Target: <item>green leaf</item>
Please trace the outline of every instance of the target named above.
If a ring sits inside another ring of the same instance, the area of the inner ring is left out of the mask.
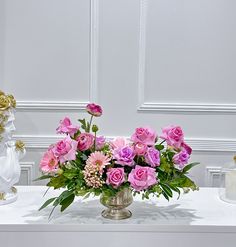
[[[54,201],[57,197],[53,197],[55,198],[51,198],[49,199],[38,209],[39,211],[46,207]]]
[[[169,201],[169,198],[167,194],[163,191],[162,190],[162,194],[165,198],[165,199]]]
[[[38,181],[51,178],[53,176],[49,175],[42,175],[42,176],[33,180],[34,181]]]
[[[160,185],[166,194],[170,197],[174,196],[173,195],[172,191],[171,190],[168,186],[169,185],[163,184],[161,183]]]
[[[184,173],[185,173],[191,169],[193,167],[201,163],[197,162],[193,162],[195,163],[188,164],[188,165],[184,167],[183,172]]]
[[[160,151],[164,149],[166,147],[164,145],[158,144],[154,146],[156,147],[155,148]]]
[[[47,185],[47,186],[52,187],[55,189],[56,189],[60,188],[65,187],[66,177],[64,175],[60,175],[62,176],[52,177],[51,178],[48,184]]]
[[[62,212],[74,201],[75,195],[74,194],[70,194],[70,195],[60,202],[61,208],[61,212]]]
[[[179,189],[176,187],[169,185],[168,185],[172,190],[178,193],[178,198],[176,199],[179,199],[181,193]]]
[[[63,175],[67,178],[71,180],[72,179],[78,175],[78,170],[76,169],[70,169],[65,171],[64,171]]]

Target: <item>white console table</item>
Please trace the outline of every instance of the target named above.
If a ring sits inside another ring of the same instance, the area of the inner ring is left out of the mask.
[[[236,205],[228,204],[220,200],[218,196],[218,190],[215,188],[200,188],[200,191],[182,195],[179,200],[173,199],[169,202],[162,198],[143,201],[138,197],[136,197],[134,203],[129,207],[133,214],[132,218],[126,220],[114,221],[102,218],[101,213],[103,207],[99,202],[98,198],[90,198],[83,201],[79,198],[66,210],[60,214],[59,209],[55,210],[51,221],[48,221],[48,216],[52,207],[46,208],[39,212],[38,208],[50,197],[58,195],[58,191],[50,190],[47,195],[43,197],[46,187],[42,186],[17,186],[19,196],[17,201],[8,205],[0,206],[0,247],[48,247],[83,246],[87,247],[94,246],[124,247],[125,246],[136,247],[155,246],[164,247],[168,246],[181,247],[201,247],[205,246],[224,247],[236,247]]]

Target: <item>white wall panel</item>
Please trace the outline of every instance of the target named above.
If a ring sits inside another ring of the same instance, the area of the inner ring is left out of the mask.
[[[3,86],[3,74],[4,66],[3,68],[4,58],[4,13],[5,15],[4,8],[4,1],[2,0],[0,0],[0,83],[1,89]]]

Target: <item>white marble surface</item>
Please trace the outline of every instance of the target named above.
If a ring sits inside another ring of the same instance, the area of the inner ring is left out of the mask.
[[[126,220],[114,221],[102,218],[101,213],[103,207],[99,202],[98,198],[90,198],[83,201],[79,198],[66,210],[61,214],[58,207],[54,212],[52,219],[48,222],[48,216],[52,207],[48,207],[41,211],[37,209],[50,197],[57,195],[59,191],[49,191],[45,197],[42,197],[47,188],[43,186],[21,186],[17,187],[19,195],[18,200],[12,204],[6,205],[0,207],[0,238],[5,247],[26,246],[54,246],[56,238],[61,240],[57,242],[57,247],[64,246],[69,242],[78,241],[84,246],[136,246],[142,246],[151,241],[156,241],[163,246],[191,246],[192,247],[201,245],[218,247],[223,245],[227,242],[227,247],[235,246],[236,238],[236,205],[227,203],[220,200],[218,196],[218,189],[214,188],[202,188],[198,191],[182,195],[178,201],[176,198],[168,202],[163,198],[142,201],[140,198],[136,197],[134,203],[129,207],[133,214],[132,218]],[[105,238],[106,244],[103,243]]]

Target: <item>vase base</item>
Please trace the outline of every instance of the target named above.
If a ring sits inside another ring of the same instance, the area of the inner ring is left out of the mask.
[[[105,219],[106,218],[114,220],[120,220],[129,218],[133,215],[132,214],[129,210],[125,209],[119,209],[121,210],[113,209],[107,209],[103,211],[102,210],[102,215]]]

